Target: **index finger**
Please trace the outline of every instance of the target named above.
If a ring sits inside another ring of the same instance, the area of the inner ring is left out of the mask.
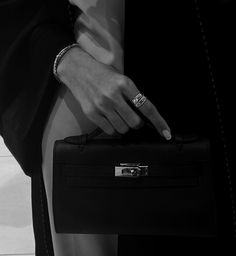
[[[165,120],[161,115],[153,103],[147,98],[146,99],[146,100],[141,106],[137,108],[142,114],[145,118],[151,122],[157,130],[161,136],[163,136],[168,140],[172,139],[171,138],[171,132],[170,128]],[[123,92],[126,98],[134,105],[132,101],[133,98],[140,93],[138,89],[135,85],[132,80],[129,79],[129,85],[125,88],[124,88]]]
[[[165,137],[167,140],[171,139],[171,132],[170,128],[165,120],[161,115],[153,103],[148,99],[146,99],[145,103],[137,109],[149,120],[151,121],[151,122],[161,135]]]

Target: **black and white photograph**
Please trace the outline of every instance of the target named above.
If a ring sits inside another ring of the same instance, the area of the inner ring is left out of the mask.
[[[236,9],[234,0],[150,0],[0,0],[0,255],[46,256],[170,256],[178,254],[183,256],[218,255],[230,256],[236,254],[236,129],[235,125],[236,47]]]

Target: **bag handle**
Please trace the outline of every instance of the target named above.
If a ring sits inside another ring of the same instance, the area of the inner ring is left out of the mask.
[[[69,136],[63,139],[66,143],[77,145],[85,145],[89,142],[94,140],[94,138],[95,138],[102,134],[105,134],[103,130],[99,127],[96,128],[96,129],[89,133],[79,135]],[[177,143],[182,145],[184,143],[189,143],[197,140],[198,138],[199,140],[199,136],[195,134],[172,134],[172,138],[171,141],[166,141],[163,137],[163,140],[167,143]],[[118,133],[114,134],[116,135],[107,135],[109,139],[122,139],[123,135]],[[154,127],[147,122],[144,122],[144,125],[148,126],[155,130],[156,133],[159,134],[158,133]]]

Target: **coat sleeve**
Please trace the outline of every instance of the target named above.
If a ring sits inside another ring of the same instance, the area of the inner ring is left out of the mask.
[[[3,138],[6,145],[16,159],[19,163],[26,174],[31,173],[36,164],[40,164],[41,158],[41,143],[43,128],[56,91],[60,85],[53,76],[53,63],[56,55],[61,49],[70,44],[75,42],[72,26],[72,22],[69,13],[67,0],[39,0],[35,1],[27,0],[7,0],[0,3],[0,26],[1,36],[0,59],[0,134]]]

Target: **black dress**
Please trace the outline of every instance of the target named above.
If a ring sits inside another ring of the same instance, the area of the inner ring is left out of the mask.
[[[214,182],[216,190],[217,208],[220,218],[219,226],[220,234],[218,238],[202,238],[150,236],[143,236],[119,235],[119,256],[138,255],[169,255],[176,253],[183,255],[198,255],[203,252],[207,253],[226,252],[230,248],[236,252],[236,236],[233,240],[234,232],[232,212],[227,173],[225,167],[224,153],[217,106],[212,83],[216,84],[219,104],[223,104],[221,95],[224,91],[223,86],[227,90],[231,90],[232,75],[225,78],[225,74],[232,70],[230,60],[232,53],[223,46],[230,47],[232,42],[224,41],[230,38],[229,27],[233,28],[229,17],[235,16],[230,8],[231,3],[222,3],[218,1],[185,0],[179,1],[169,0],[167,1],[157,1],[156,6],[147,3],[145,7],[141,4],[135,4],[131,1],[126,1],[125,32],[125,74],[131,77],[141,92],[149,98],[167,121],[173,133],[196,133],[210,137],[212,142],[215,176]],[[223,118],[230,122],[226,109],[221,107]],[[226,140],[232,139],[228,133],[232,127],[225,126]],[[235,185],[235,174],[231,173],[231,178]],[[228,143],[227,148],[232,153],[232,149]],[[222,56],[222,52],[230,54]],[[221,63],[224,58],[228,62]],[[144,133],[146,138],[149,133]]]

